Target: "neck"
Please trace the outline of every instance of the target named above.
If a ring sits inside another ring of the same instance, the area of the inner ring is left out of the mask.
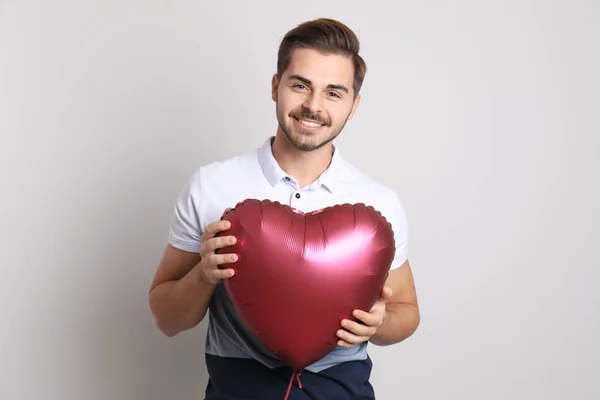
[[[330,165],[332,158],[333,145],[331,142],[321,148],[311,152],[307,152],[296,149],[288,142],[283,133],[278,130],[272,145],[273,156],[283,170],[288,174],[296,179],[301,188],[315,181]]]

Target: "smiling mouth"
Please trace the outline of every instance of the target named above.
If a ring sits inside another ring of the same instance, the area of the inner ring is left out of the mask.
[[[326,124],[319,123],[314,121],[303,119],[298,118],[294,117],[294,118],[298,123],[304,127],[311,128],[318,128],[323,126]]]

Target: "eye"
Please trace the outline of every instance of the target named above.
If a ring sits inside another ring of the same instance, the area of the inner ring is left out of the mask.
[[[293,88],[297,89],[301,89],[301,90],[306,88],[306,86],[302,84],[295,84],[294,83]]]
[[[341,97],[338,93],[334,92],[329,92],[329,94],[333,97],[337,98],[341,98]]]

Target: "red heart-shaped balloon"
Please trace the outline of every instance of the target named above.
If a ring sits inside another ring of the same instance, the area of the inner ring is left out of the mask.
[[[225,281],[225,288],[240,318],[266,347],[298,372],[320,359],[335,347],[338,339],[336,334],[342,319],[354,319],[351,312],[355,309],[370,310],[379,297],[395,254],[394,234],[390,223],[374,208],[361,203],[337,205],[308,213],[303,213],[279,202],[265,200],[247,199],[239,204],[222,218],[231,222],[231,227],[219,235],[234,235],[237,239],[236,244],[219,250],[220,253],[236,253],[239,261],[221,266],[221,268],[234,268],[236,274]]]

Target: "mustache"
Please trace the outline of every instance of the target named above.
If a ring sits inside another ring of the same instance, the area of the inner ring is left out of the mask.
[[[291,117],[298,119],[306,119],[314,121],[317,123],[327,126],[330,126],[330,121],[328,120],[323,119],[320,115],[313,113],[309,110],[305,109],[300,110],[293,111],[288,115]]]

